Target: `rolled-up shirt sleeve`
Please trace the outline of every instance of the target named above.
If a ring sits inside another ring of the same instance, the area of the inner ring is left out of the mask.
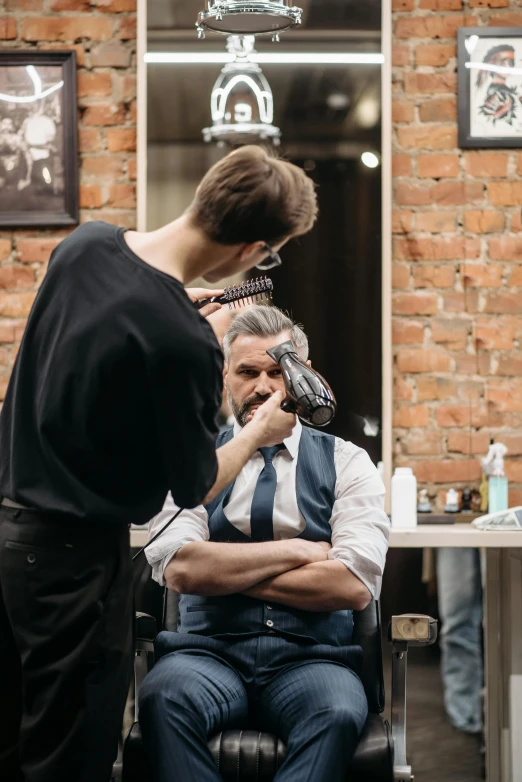
[[[385,488],[377,470],[366,452],[351,443],[337,439],[335,449],[335,463],[337,475],[334,505],[330,522],[332,530],[332,548],[328,555],[330,559],[338,559],[366,585],[375,600],[379,597],[388,546],[390,523],[384,508]]]
[[[190,510],[184,509],[178,517],[145,551],[147,559],[152,568],[152,578],[161,585],[165,586],[164,572],[166,567],[182,546],[190,542],[203,541],[209,541],[208,516],[204,506],[200,505]],[[175,504],[171,493],[169,492],[161,512],[149,522],[149,538],[152,539],[169,521],[180,508]]]

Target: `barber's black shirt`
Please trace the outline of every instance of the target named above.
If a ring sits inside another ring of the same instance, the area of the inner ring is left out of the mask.
[[[128,248],[121,229],[102,222],[92,222],[78,228],[53,251],[45,278],[36,297],[12,374],[0,420],[0,494],[29,507],[86,520],[110,521],[143,524],[160,511],[169,489],[178,505],[189,508],[200,504],[216,479],[217,463],[215,452],[216,418],[222,397],[222,354],[211,327],[192,305],[179,281],[145,263]]]

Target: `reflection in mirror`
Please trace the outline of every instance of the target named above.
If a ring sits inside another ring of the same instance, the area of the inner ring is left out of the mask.
[[[266,37],[254,40],[260,63],[253,68],[256,84],[266,80],[273,96],[273,119],[268,122],[280,130],[279,154],[304,168],[317,185],[320,210],[319,220],[310,234],[286,245],[281,252],[283,266],[268,272],[274,283],[274,303],[304,325],[310,340],[312,364],[329,380],[339,403],[337,418],[326,430],[363,446],[376,463],[382,456],[381,219],[381,0],[350,3],[339,0],[308,0],[297,4],[304,9],[303,25],[281,35],[281,43],[273,43]],[[211,35],[198,42],[194,26],[198,4],[181,0],[148,0],[147,133],[147,230],[153,230],[178,217],[189,205],[199,181],[211,165],[224,155],[231,146],[219,146],[212,130],[211,96],[226,61],[227,36]],[[221,124],[241,124],[262,116],[258,106],[243,85],[243,93],[224,108]],[[237,138],[239,143],[253,140]]]

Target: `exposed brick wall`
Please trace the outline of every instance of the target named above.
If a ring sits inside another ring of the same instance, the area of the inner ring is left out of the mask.
[[[461,150],[457,147],[456,32],[460,26],[522,26],[522,0],[393,0],[393,166],[394,180],[393,259],[394,426],[395,464],[413,466],[419,482],[442,504],[446,488],[478,485],[480,474],[479,456],[486,452],[490,436],[501,438],[510,449],[507,465],[511,503],[522,505],[522,150]]]
[[[136,0],[0,0],[0,44],[3,49],[76,49],[78,71],[77,75],[79,138],[80,222],[99,219],[131,227],[135,226],[136,134]],[[0,400],[4,398],[10,371],[36,290],[44,275],[50,252],[70,229],[50,230],[0,230]]]

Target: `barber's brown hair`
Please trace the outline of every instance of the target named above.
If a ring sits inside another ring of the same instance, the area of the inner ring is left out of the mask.
[[[262,147],[250,145],[239,148],[222,159],[209,170],[200,184],[189,212],[193,220],[211,240],[226,245],[264,241],[274,245],[293,236],[305,234],[312,228],[317,216],[317,200],[314,184],[302,169],[288,162],[270,155]]]

